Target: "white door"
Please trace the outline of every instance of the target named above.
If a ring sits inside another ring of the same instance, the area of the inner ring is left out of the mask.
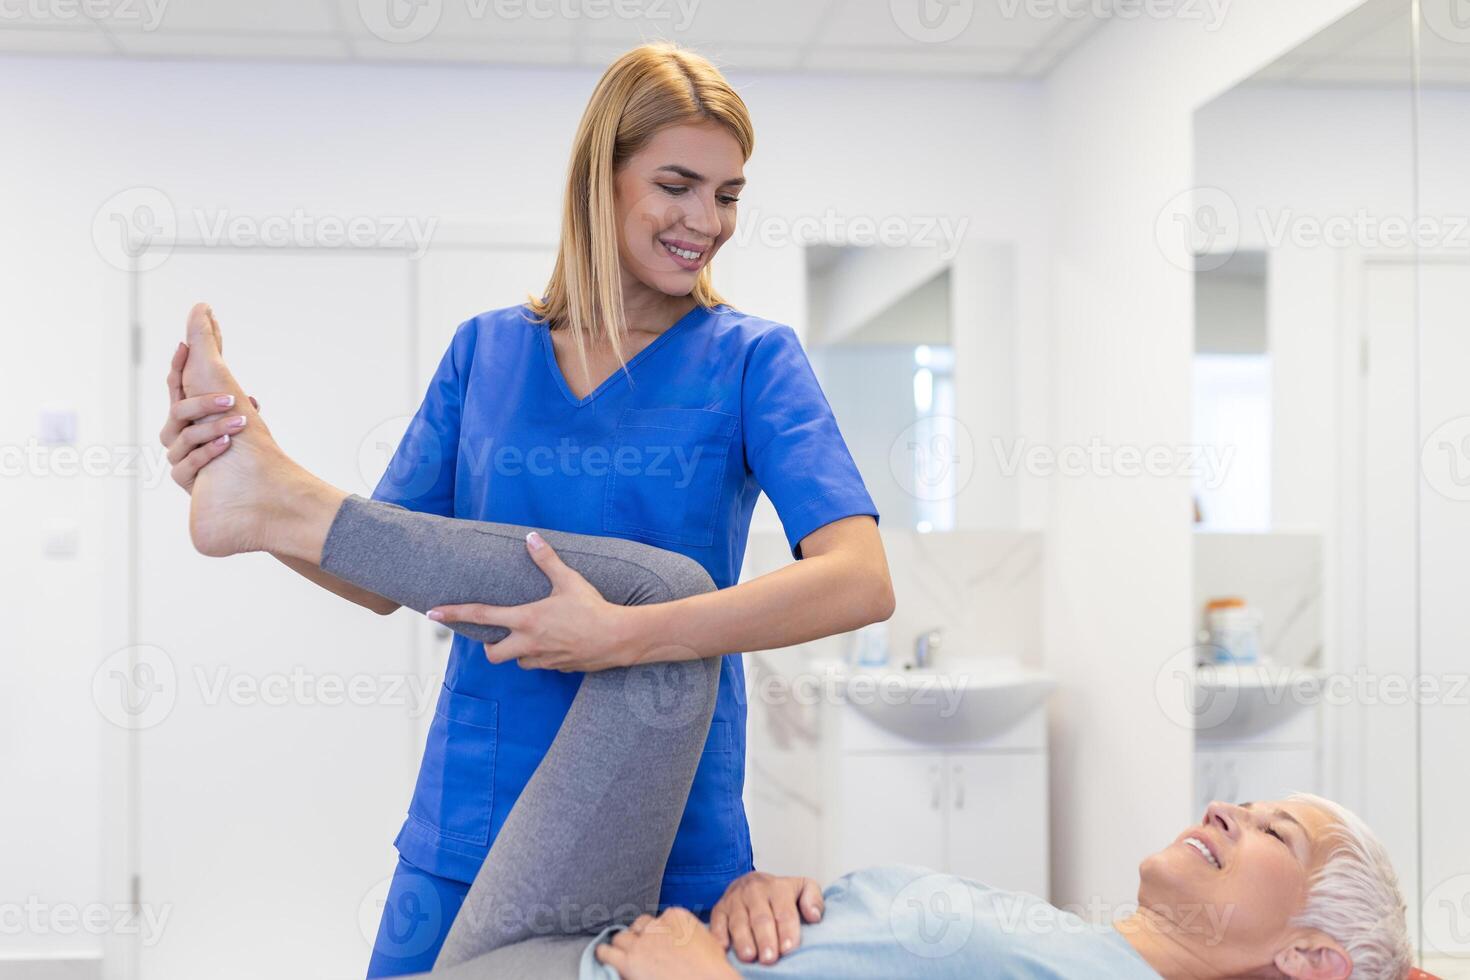
[[[1470,744],[1470,658],[1467,654],[1466,597],[1470,592],[1470,404],[1470,331],[1465,328],[1470,304],[1470,263],[1459,261],[1426,261],[1420,270],[1421,402],[1422,407],[1421,448],[1424,482],[1421,488],[1421,573],[1422,673],[1437,686],[1427,690],[1422,715],[1422,750],[1423,932],[1426,956],[1436,953],[1470,957],[1470,845],[1464,831],[1470,791],[1464,752]],[[1461,971],[1470,972],[1470,965],[1461,960]]]
[[[187,534],[187,497],[163,475],[139,488],[135,551],[138,660],[157,696],[137,740],[136,854],[143,907],[168,914],[161,938],[140,948],[137,975],[148,980],[183,980],[272,977],[359,978],[366,967],[376,908],[396,857],[390,845],[405,813],[420,750],[416,718],[431,706],[440,681],[415,674],[416,617],[403,611],[385,619],[329,595],[262,554],[213,561],[193,553]],[[365,438],[377,425],[414,408],[420,392],[415,375],[411,265],[405,256],[389,253],[211,249],[175,252],[160,268],[139,277],[137,315],[142,329],[137,408],[141,441],[154,440],[165,410],[164,374],[192,303],[208,300],[223,324],[227,359],[289,454],[342,489],[368,494],[378,474],[361,462]]]
[[[911,864],[940,870],[944,868],[945,775],[942,756],[934,753],[848,754],[839,757],[833,818],[829,825],[836,828],[830,843],[826,880],[854,870],[884,864]]]
[[[947,755],[948,789],[947,868],[949,872],[1003,889],[1030,893],[1045,898],[1049,889],[1047,756],[1042,753],[980,753]]]
[[[1417,611],[1415,495],[1419,484],[1420,440],[1415,428],[1415,285],[1413,268],[1406,263],[1370,262],[1364,265],[1362,305],[1366,355],[1360,392],[1362,459],[1362,563],[1359,620],[1363,672],[1374,684],[1359,698],[1358,723],[1354,728],[1360,750],[1362,798],[1354,808],[1384,842],[1408,896],[1418,892],[1417,713],[1414,704],[1402,698],[1383,698],[1384,682],[1408,677],[1414,669]],[[1410,901],[1411,929],[1418,904]]]

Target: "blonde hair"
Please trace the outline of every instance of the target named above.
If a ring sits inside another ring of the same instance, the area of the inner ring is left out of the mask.
[[[1344,946],[1352,962],[1352,976],[1373,980],[1401,980],[1413,964],[1413,947],[1406,927],[1406,904],[1386,851],[1359,816],[1331,801],[1308,793],[1294,793],[1287,799],[1308,804],[1328,814],[1338,824],[1331,832],[1333,839],[1327,858],[1312,877],[1304,909],[1293,919],[1293,925],[1311,928],[1328,935]]]
[[[712,62],[671,42],[653,42],[636,47],[618,58],[602,76],[586,107],[575,136],[567,178],[559,253],[545,295],[528,299],[534,321],[555,329],[570,329],[584,375],[588,375],[587,346],[599,339],[607,342],[621,365],[625,363],[620,342],[625,333],[613,179],[618,169],[659,131],[669,126],[714,121],[726,127],[736,139],[747,161],[753,152],[754,134],[745,104]],[[700,271],[691,294],[700,306],[708,308],[725,302],[713,287],[708,262]]]

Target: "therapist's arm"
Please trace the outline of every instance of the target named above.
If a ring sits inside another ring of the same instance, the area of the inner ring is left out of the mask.
[[[429,612],[430,619],[504,626],[512,632],[506,639],[486,647],[488,659],[497,664],[514,660],[522,667],[585,672],[641,663],[675,661],[792,646],[890,618],[895,606],[885,552],[873,517],[855,516],[837,520],[810,533],[799,544],[802,559],[778,570],[725,589],[655,605],[628,607],[609,604],[547,547],[532,551],[532,558],[552,582],[552,594],[543,600],[511,608],[469,604],[441,606]]]

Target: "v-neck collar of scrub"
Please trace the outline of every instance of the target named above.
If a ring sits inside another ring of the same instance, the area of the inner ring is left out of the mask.
[[[558,363],[549,328],[542,326],[539,330],[546,363],[556,385],[568,402],[575,407],[583,407],[593,402],[606,390],[626,377],[634,366],[657,350],[672,335],[703,314],[712,312],[716,307],[708,308],[696,305],[626,362],[628,372],[619,367],[584,397],[579,399],[570,388]]]

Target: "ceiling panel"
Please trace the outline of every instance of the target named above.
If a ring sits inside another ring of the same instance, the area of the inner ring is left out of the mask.
[[[1076,16],[1067,11],[1104,5],[1067,3],[1036,4],[1015,0],[537,0],[168,0],[157,23],[147,22],[149,3],[129,4],[138,14],[93,22],[77,13],[63,18],[61,4],[38,8],[22,3],[19,18],[0,19],[0,51],[194,58],[600,66],[642,40],[668,38],[700,50],[728,69],[969,75],[979,77],[1025,78],[1042,76],[1101,21],[1099,15]]]

